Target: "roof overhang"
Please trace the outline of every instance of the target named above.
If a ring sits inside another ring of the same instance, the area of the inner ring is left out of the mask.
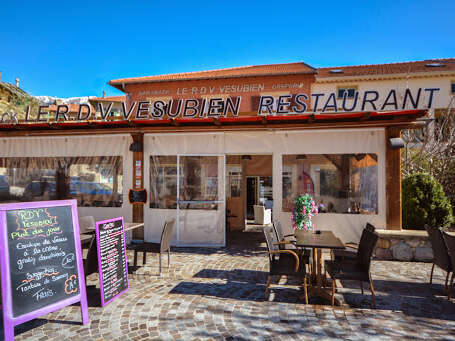
[[[377,112],[378,111],[358,112],[326,113],[322,114],[316,113],[310,113],[299,115],[267,116],[253,116],[194,118],[154,119],[108,120],[73,121],[19,123],[8,123],[0,124],[0,136],[35,135],[64,135],[100,133],[107,134],[114,133],[179,130],[183,131],[202,130],[242,130],[299,128],[300,129],[323,129],[331,128],[335,129],[365,127],[386,127],[391,126],[403,128],[414,128],[423,126],[427,123],[423,118],[427,114],[427,110],[405,110],[401,111]]]

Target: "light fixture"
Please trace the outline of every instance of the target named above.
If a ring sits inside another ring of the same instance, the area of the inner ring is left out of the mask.
[[[296,156],[296,160],[305,160],[307,158],[305,154],[299,154]]]
[[[252,159],[251,155],[242,155],[241,159],[244,160],[251,160]]]
[[[398,137],[394,138],[389,138],[389,148],[392,149],[400,149],[404,147],[405,145],[404,141],[402,138]]]

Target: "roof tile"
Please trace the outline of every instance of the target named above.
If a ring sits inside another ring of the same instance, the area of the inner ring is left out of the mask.
[[[192,72],[140,77],[127,78],[111,80],[108,84],[117,85],[131,83],[156,82],[186,80],[208,79],[225,78],[230,78],[250,76],[266,76],[275,75],[298,74],[312,74],[316,72],[316,69],[302,62],[297,63],[275,64],[251,66],[247,66],[213,70]]]
[[[449,71],[455,71],[455,58],[450,58],[446,59],[435,59],[419,61],[397,63],[365,65],[347,66],[339,66],[320,68],[317,69],[318,72],[316,78],[318,79],[322,78],[339,77],[360,76],[379,75],[426,72]],[[331,72],[331,70],[340,70],[343,72]],[[425,65],[438,65],[442,65],[438,67]]]
[[[91,101],[98,101],[115,102],[123,102],[126,100],[126,96],[124,95],[120,95],[122,96],[115,96],[99,97],[95,97],[88,99]]]

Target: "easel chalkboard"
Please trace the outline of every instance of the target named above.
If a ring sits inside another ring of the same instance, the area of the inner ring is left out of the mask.
[[[0,205],[0,259],[4,330],[5,341],[14,340],[14,326],[18,325],[80,301],[81,309],[82,323],[87,324],[89,320],[77,212],[77,205],[76,200],[62,200],[57,201],[18,203]]]
[[[101,300],[101,306],[104,306],[127,291],[129,286],[128,279],[128,274],[124,222],[123,217],[116,218],[102,221],[96,223],[96,231],[98,258],[98,265],[100,282]]]

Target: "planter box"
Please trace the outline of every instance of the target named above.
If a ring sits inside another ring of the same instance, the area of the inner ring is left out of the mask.
[[[379,235],[379,239],[374,254],[376,259],[406,261],[410,261],[431,262],[433,258],[433,251],[426,231],[418,230],[376,230]]]

